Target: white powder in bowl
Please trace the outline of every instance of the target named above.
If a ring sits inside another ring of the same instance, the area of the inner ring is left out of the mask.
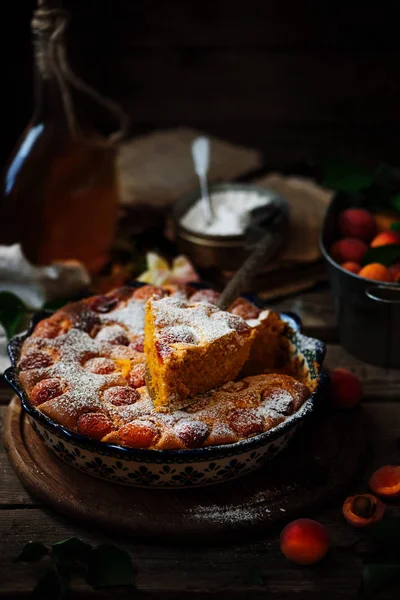
[[[214,216],[213,220],[208,226],[205,221],[201,199],[194,203],[188,211],[181,217],[180,224],[186,229],[198,233],[221,236],[240,235],[244,234],[249,220],[249,215],[250,211],[258,207],[268,204],[272,201],[272,195],[269,197],[256,191],[232,190],[228,190],[215,193],[211,195],[211,203]]]

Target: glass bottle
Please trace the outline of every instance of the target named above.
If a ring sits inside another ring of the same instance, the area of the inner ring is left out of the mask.
[[[9,244],[20,242],[25,255],[33,264],[42,265],[56,261],[73,259],[81,261],[91,273],[97,273],[107,262],[116,224],[119,193],[116,168],[116,141],[118,134],[107,138],[92,128],[82,126],[77,120],[72,97],[72,88],[77,88],[116,113],[123,119],[123,115],[115,105],[92,90],[72,73],[66,61],[63,34],[69,14],[55,6],[54,0],[39,0],[39,6],[33,15],[32,28],[35,56],[35,106],[33,116],[6,165],[0,198],[0,243]]]

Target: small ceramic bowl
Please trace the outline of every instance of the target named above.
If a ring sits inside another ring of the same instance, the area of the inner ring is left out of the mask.
[[[195,449],[175,450],[135,449],[95,441],[63,427],[32,406],[19,380],[17,366],[23,342],[31,333],[38,322],[47,315],[35,316],[27,332],[13,337],[8,347],[12,365],[4,374],[5,379],[17,393],[30,424],[47,447],[66,463],[91,475],[111,482],[142,487],[167,488],[178,488],[209,485],[223,482],[243,475],[255,470],[278,454],[288,443],[305,421],[314,411],[318,400],[323,394],[326,375],[322,369],[325,352],[324,342],[304,336],[301,332],[301,323],[296,315],[282,313],[281,317],[290,323],[292,330],[290,337],[292,359],[307,370],[310,383],[316,385],[315,390],[298,412],[276,427],[266,432],[236,443]]]
[[[250,254],[250,250],[246,245],[245,235],[209,235],[191,231],[182,225],[181,220],[193,204],[200,199],[199,191],[197,190],[176,201],[172,210],[172,216],[175,238],[181,253],[189,257],[196,266],[201,269],[216,268],[220,270],[235,270],[239,268]],[[212,184],[209,189],[209,194],[234,191],[252,194],[256,192],[265,199],[266,204],[274,204],[279,210],[281,217],[279,225],[273,227],[276,240],[273,250],[275,253],[283,243],[283,237],[282,233],[287,226],[289,210],[287,200],[279,195],[275,191],[249,184],[229,183]]]

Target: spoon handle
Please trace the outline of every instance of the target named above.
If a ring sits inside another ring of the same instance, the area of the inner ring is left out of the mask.
[[[192,144],[192,155],[195,171],[199,178],[202,197],[202,206],[206,223],[209,224],[214,219],[207,183],[207,174],[209,165],[210,147],[209,140],[205,137],[197,137]]]
[[[255,248],[225,287],[218,300],[217,305],[221,310],[226,310],[232,303],[236,299],[246,290],[256,274],[262,269],[267,259],[274,254],[279,244],[279,237],[268,231],[258,243]]]

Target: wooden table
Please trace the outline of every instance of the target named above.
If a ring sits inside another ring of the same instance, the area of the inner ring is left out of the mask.
[[[46,545],[75,535],[93,544],[108,542],[117,544],[129,551],[136,569],[136,591],[132,592],[132,598],[166,599],[213,598],[286,598],[292,594],[307,600],[317,598],[331,599],[356,597],[360,585],[362,569],[361,552],[363,548],[363,534],[347,525],[341,515],[341,506],[335,505],[314,516],[329,527],[333,542],[332,551],[327,560],[313,568],[296,567],[285,559],[279,549],[279,530],[267,538],[223,547],[223,540],[217,540],[213,547],[196,547],[195,540],[192,546],[174,547],[136,543],[134,539],[117,538],[79,526],[48,509],[25,491],[10,466],[3,445],[0,446],[0,470],[2,475],[0,489],[0,598],[27,598],[34,584],[37,567],[13,561],[23,546],[30,540],[42,540]],[[354,492],[367,491],[366,482],[375,467],[399,461],[400,410],[400,372],[366,365],[351,356],[338,345],[330,294],[326,288],[294,297],[277,304],[277,308],[296,311],[303,319],[306,333],[324,339],[327,343],[326,367],[345,366],[356,372],[364,383],[365,390],[364,409],[368,419],[371,448],[367,461],[354,484]],[[72,598],[106,598],[106,593],[95,592],[78,580],[73,585]],[[2,424],[11,392],[3,387],[0,391],[0,427]],[[390,587],[379,598],[400,597],[400,586]],[[257,585],[251,575],[255,568],[261,575],[265,584]],[[392,514],[400,514],[399,506],[391,509]]]

